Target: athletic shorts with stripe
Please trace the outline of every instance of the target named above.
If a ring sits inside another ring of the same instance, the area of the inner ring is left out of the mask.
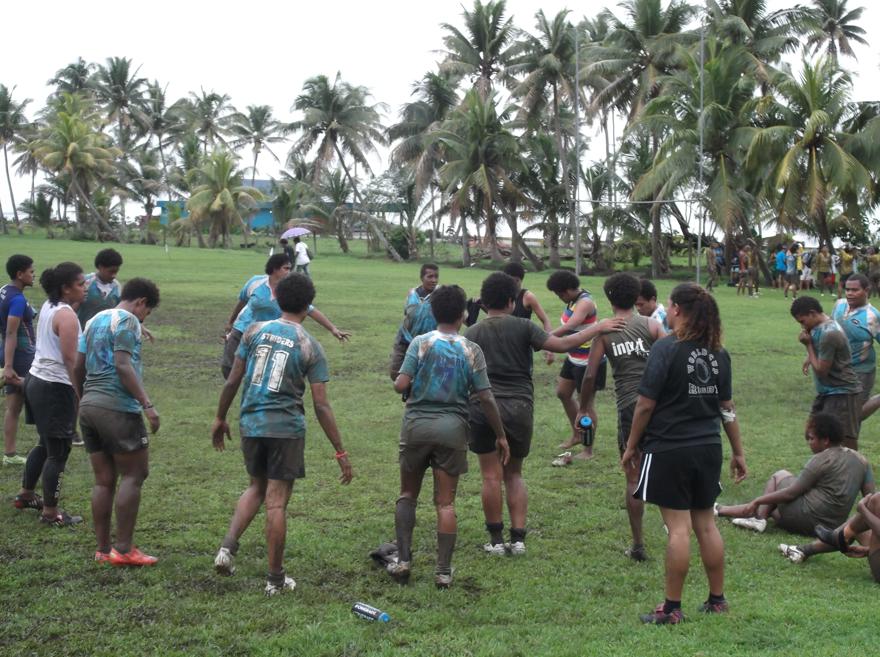
[[[685,447],[659,452],[643,453],[641,471],[634,497],[661,507],[676,510],[698,510],[712,508],[721,490],[720,478],[722,462],[722,449],[720,444],[711,444]]]

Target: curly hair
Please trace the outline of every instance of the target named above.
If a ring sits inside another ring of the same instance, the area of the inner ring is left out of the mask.
[[[719,309],[714,297],[702,287],[694,283],[682,283],[674,288],[670,296],[671,303],[681,308],[681,316],[675,330],[676,335],[679,341],[693,341],[712,350],[717,350],[721,348],[722,329]]]
[[[466,307],[467,300],[464,290],[457,285],[438,286],[430,297],[430,301],[432,312],[438,324],[452,324],[463,317]]]
[[[480,294],[480,299],[486,308],[494,310],[502,310],[506,308],[511,301],[515,300],[517,293],[517,286],[513,277],[505,273],[499,272],[495,272],[487,277],[482,284]]]
[[[604,285],[604,291],[609,301],[613,306],[622,310],[628,310],[634,307],[637,299],[640,295],[641,286],[638,279],[631,274],[621,272],[612,275],[605,280]]]

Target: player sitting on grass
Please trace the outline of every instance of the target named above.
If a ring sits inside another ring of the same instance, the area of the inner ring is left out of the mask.
[[[271,596],[295,589],[295,581],[284,572],[283,559],[286,536],[286,511],[294,480],[305,476],[304,458],[305,424],[303,397],[307,380],[310,386],[315,414],[325,434],[335,449],[343,485],[352,480],[352,469],[342,443],[326,390],[329,373],[322,346],[301,327],[316,292],[311,280],[303,274],[291,274],[278,283],[274,292],[283,315],[280,319],[252,324],[243,336],[230,373],[221,392],[217,413],[211,431],[214,448],[220,451],[225,449],[224,439],[231,439],[226,416],[240,385],[244,381],[240,414],[241,447],[251,483],[238,500],[228,531],[214,560],[215,571],[228,576],[234,572],[233,560],[238,548],[239,540],[265,501],[269,569],[265,589],[266,595]]]
[[[770,477],[761,496],[744,505],[715,507],[719,516],[733,518],[733,524],[760,532],[764,531],[770,518],[781,528],[794,533],[812,536],[815,525],[837,527],[845,521],[859,492],[866,495],[874,492],[874,479],[870,464],[862,454],[842,446],[842,428],[836,417],[827,413],[817,413],[808,419],[804,436],[813,455],[798,477],[786,470],[779,470]]]
[[[484,545],[485,552],[497,555],[505,554],[506,548],[503,541],[502,494],[503,480],[511,523],[509,551],[514,554],[525,553],[527,494],[522,475],[522,464],[530,450],[533,427],[533,387],[532,378],[533,352],[540,350],[563,353],[591,339],[603,330],[609,330],[617,324],[612,320],[605,320],[564,338],[550,335],[528,319],[512,316],[520,297],[517,279],[504,273],[498,272],[487,277],[482,284],[480,297],[489,316],[466,331],[465,337],[480,346],[485,358],[489,379],[510,447],[510,461],[504,466],[497,457],[494,430],[481,410],[477,397],[472,397],[470,407],[470,449],[478,455],[482,478],[482,503],[490,542]]]
[[[409,346],[394,385],[395,392],[409,392],[399,440],[400,494],[396,503],[395,524],[399,554],[398,561],[388,565],[388,573],[399,582],[409,581],[412,559],[412,539],[417,501],[426,469],[431,467],[434,480],[434,502],[437,514],[437,556],[435,583],[438,588],[448,588],[452,581],[451,561],[457,534],[457,524],[454,505],[458,477],[468,470],[468,401],[472,392],[476,395],[494,436],[495,457],[503,467],[508,463],[510,453],[500,416],[490,386],[483,352],[477,344],[458,334],[466,308],[466,295],[459,286],[442,286],[433,291],[430,301],[433,314],[437,321],[437,329],[416,337]]]

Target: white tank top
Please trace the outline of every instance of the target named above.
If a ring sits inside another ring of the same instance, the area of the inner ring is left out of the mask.
[[[45,381],[72,385],[62,355],[59,336],[52,330],[54,315],[63,309],[67,309],[73,314],[73,309],[68,304],[61,302],[53,305],[47,300],[43,305],[39,313],[36,334],[36,350],[34,360],[29,373]],[[77,319],[78,340],[82,333],[80,326]]]

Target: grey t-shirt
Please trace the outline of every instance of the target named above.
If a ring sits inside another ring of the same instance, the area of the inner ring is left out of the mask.
[[[827,373],[821,377],[813,370],[815,387],[819,395],[850,394],[861,392],[861,386],[853,368],[850,347],[846,334],[836,321],[829,319],[811,330],[811,338],[817,357],[821,360],[831,361],[832,365]]]
[[[484,355],[493,394],[496,398],[514,398],[533,402],[532,370],[533,366],[533,352],[541,349],[549,337],[547,333],[531,321],[521,318],[506,315],[487,317],[468,329],[464,334],[467,339],[479,345]]]
[[[651,334],[649,318],[634,313],[621,330],[609,332],[600,338],[604,341],[606,356],[610,362],[614,379],[617,408],[622,409],[635,403],[637,399],[639,386],[654,339]]]
[[[828,527],[837,527],[848,518],[857,495],[865,484],[873,482],[873,474],[870,464],[862,454],[841,446],[833,446],[815,455],[807,462],[797,481],[809,490],[802,496],[805,509],[822,524]]]

